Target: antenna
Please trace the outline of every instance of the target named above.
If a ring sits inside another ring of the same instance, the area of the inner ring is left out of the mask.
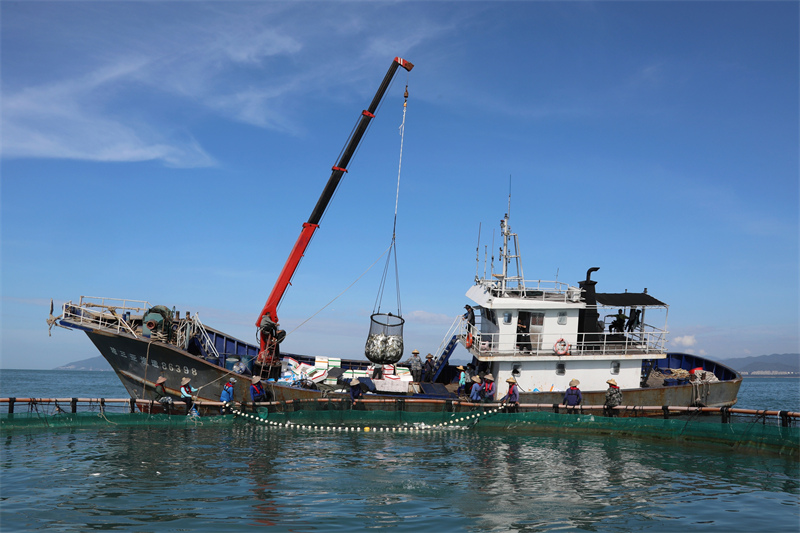
[[[481,228],[481,224],[479,221],[479,227],[477,244],[476,249],[476,273],[475,277],[476,283],[479,279],[479,272],[480,268],[479,261],[480,263],[479,252],[480,244]]]
[[[511,173],[509,176],[509,187],[508,206],[508,215],[510,219],[511,209]]]

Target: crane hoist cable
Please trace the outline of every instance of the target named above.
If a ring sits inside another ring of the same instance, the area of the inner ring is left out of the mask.
[[[404,96],[403,113],[402,122],[399,128],[400,138],[400,150],[395,207],[391,242],[370,323],[370,329],[365,348],[365,354],[368,359],[377,365],[397,363],[403,356],[403,320],[400,298],[399,273],[397,258],[396,239],[397,220],[404,137],[408,95],[408,85],[406,85]],[[396,314],[390,312],[386,313],[381,313],[381,305],[392,260],[394,262],[395,284],[397,300],[397,310]]]
[[[397,316],[402,316],[402,311],[400,297],[399,274],[397,259],[396,236],[397,220],[399,201],[400,179],[401,178],[405,123],[408,95],[408,85],[405,86],[402,122],[399,127],[400,141],[400,151],[397,180],[396,195],[391,244],[384,269],[373,313],[380,313],[380,309],[392,259],[394,259],[395,280],[397,301]]]

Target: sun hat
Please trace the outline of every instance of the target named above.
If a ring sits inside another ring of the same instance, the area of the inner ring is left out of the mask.
[[[251,381],[252,381],[252,384],[256,384],[260,382],[261,381],[261,377],[259,376],[254,376]]]
[[[162,376],[161,376],[157,379],[156,384],[160,384],[165,382],[167,381],[166,377]]]
[[[506,382],[511,383],[515,383],[517,382],[515,378],[513,377],[511,377],[507,379]]]
[[[350,383],[351,387],[352,386],[360,385],[360,381],[356,378],[353,378]]]
[[[184,377],[181,381],[181,386],[183,386],[187,384],[191,381],[191,378],[187,377]]]
[[[417,354],[421,353],[419,351],[415,349],[415,350],[412,351],[412,354]]]
[[[464,370],[464,367],[460,365],[456,367],[458,370]]]
[[[615,380],[613,379],[608,379],[606,383],[616,386],[617,386],[617,384]]]
[[[472,376],[471,379],[473,382],[480,383],[481,381],[479,377],[477,376]]]
[[[237,382],[236,378],[232,377],[228,380],[230,381],[228,382],[235,383]]]
[[[488,375],[487,373],[484,377],[485,380],[494,381],[494,378],[492,374],[490,372]]]
[[[426,356],[426,358],[433,358],[433,355],[429,353]]]
[[[580,384],[579,380],[575,379],[574,379],[569,382],[570,387],[574,387],[579,385]]]

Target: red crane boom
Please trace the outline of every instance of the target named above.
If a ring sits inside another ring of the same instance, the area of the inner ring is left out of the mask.
[[[375,117],[375,113],[398,68],[402,67],[408,71],[412,71],[413,64],[396,56],[393,61],[368,109],[363,111],[359,122],[349,137],[338,161],[332,168],[332,173],[318,201],[307,222],[303,223],[303,228],[256,322],[256,327],[261,327],[263,317],[269,313],[272,322],[278,324],[277,308],[283,297],[314,233],[319,226],[320,221],[343,176],[347,171],[347,167],[371,121]],[[266,341],[262,333],[261,338],[261,352],[266,348]]]

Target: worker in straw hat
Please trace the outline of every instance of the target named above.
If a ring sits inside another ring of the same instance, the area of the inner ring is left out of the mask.
[[[512,376],[505,380],[508,384],[508,392],[501,400],[501,406],[506,407],[506,412],[518,412],[519,404],[519,388],[516,379]]]
[[[180,394],[181,392],[181,400],[187,405],[187,415],[191,414],[196,415],[198,414],[194,404],[193,396],[198,392],[198,389],[193,387],[190,383],[192,378],[184,377],[181,381]]]
[[[434,369],[433,355],[429,353],[426,356],[426,360],[423,366],[422,377],[422,382],[432,382],[433,379]]]
[[[622,404],[622,394],[620,389],[615,380],[613,378],[606,381],[609,386],[606,392],[605,397],[604,409],[606,416],[617,416],[617,411],[613,408]]]
[[[469,397],[471,401],[476,402],[481,402],[481,397],[482,381],[479,376],[472,376],[471,380],[472,384]]]
[[[577,386],[581,383],[576,379],[572,379],[569,384],[569,387],[565,393],[563,401],[563,404],[569,407],[574,408],[579,405],[582,401],[582,395],[580,390]]]
[[[494,401],[495,391],[494,377],[490,372],[484,376],[483,380],[482,391],[482,402],[490,402]]]
[[[416,349],[412,351],[412,356],[404,363],[409,367],[411,371],[413,381],[417,382],[421,381],[422,369],[423,363],[419,356],[420,351]]]
[[[464,366],[460,365],[456,367],[459,372],[459,376],[457,394],[459,396],[466,392],[467,378],[467,373]]]
[[[169,410],[173,404],[173,400],[167,393],[164,385],[167,380],[165,376],[161,376],[156,380],[155,393],[155,400],[162,405],[165,413],[169,414]]]
[[[255,404],[258,402],[262,402],[267,401],[267,394],[261,382],[261,376],[254,376],[251,380],[250,392],[253,405],[253,410],[255,413],[256,409]]]
[[[354,401],[362,396],[363,392],[360,380],[354,377],[350,382],[350,397],[351,401]]]

